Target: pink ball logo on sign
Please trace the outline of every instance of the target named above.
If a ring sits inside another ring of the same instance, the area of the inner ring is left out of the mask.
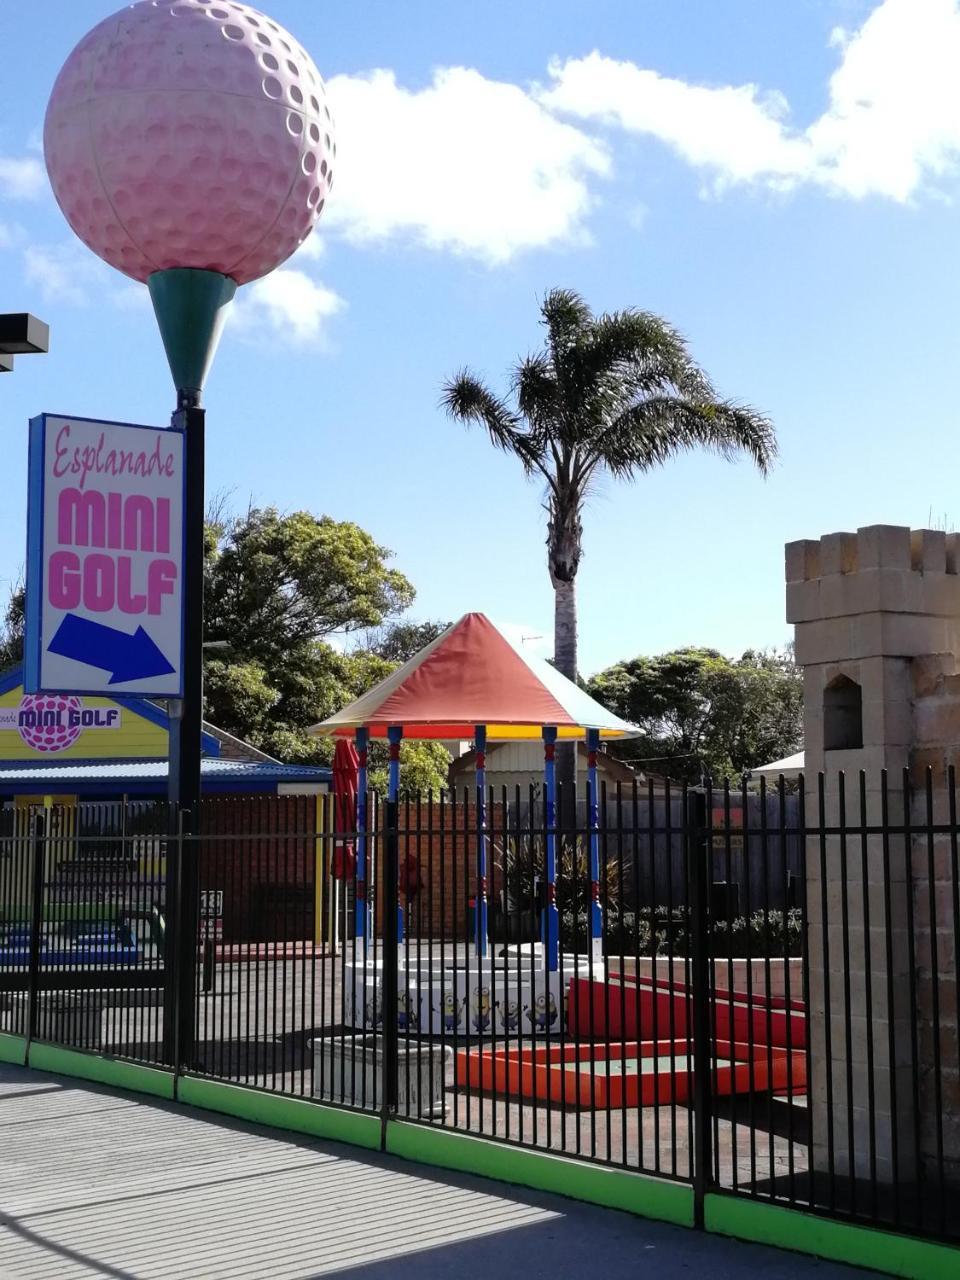
[[[74,232],[99,256],[128,276],[143,282],[156,271],[177,267],[216,271],[241,284],[262,277],[290,256],[309,235],[331,190],[336,149],[323,80],[309,55],[289,32],[247,4],[201,0],[140,0],[101,22],[72,51],[56,80],[43,128],[46,165],[56,198]]]
[[[63,751],[72,745],[81,734],[80,714],[82,707],[80,699],[74,696],[50,695],[24,695],[20,705],[18,731],[26,745],[38,751],[52,753]],[[76,712],[75,723],[70,722],[70,711]]]

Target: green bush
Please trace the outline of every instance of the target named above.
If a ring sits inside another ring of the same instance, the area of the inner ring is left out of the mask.
[[[623,904],[617,864],[609,860],[600,893],[604,914],[604,951],[609,955],[654,956],[668,954],[683,956],[690,955],[690,911],[686,906],[627,909]],[[802,950],[803,919],[800,911],[794,908],[785,913],[780,910],[756,911],[729,921],[716,919],[710,923],[710,955],[720,958],[799,956]],[[589,847],[586,839],[580,836],[573,840],[561,839],[557,860],[557,903],[559,907],[561,947],[569,953],[589,950]],[[535,876],[543,878],[545,866],[542,838],[522,837],[519,841],[511,838],[494,852],[507,894],[514,908],[531,906]]]
[[[607,955],[643,956],[672,955],[683,957],[692,954],[690,934],[690,913],[685,906],[671,910],[662,907],[620,913],[608,905],[604,930],[604,949]],[[792,909],[785,914],[780,910],[760,911],[728,921],[712,921],[710,927],[709,952],[712,957],[724,958],[800,956],[802,949],[803,920],[799,910]],[[585,952],[589,944],[589,924],[586,910],[561,912],[561,944],[567,952]]]

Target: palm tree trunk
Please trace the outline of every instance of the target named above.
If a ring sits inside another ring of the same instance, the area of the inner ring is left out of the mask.
[[[577,650],[578,646],[576,592],[575,579],[570,581],[559,581],[555,582],[554,662],[557,668],[570,680],[576,682],[577,676]]]
[[[554,661],[557,668],[569,679],[576,682],[577,676],[577,625],[576,584],[575,579],[569,581],[555,580]],[[562,789],[562,805],[558,817],[560,825],[567,831],[576,827],[576,742],[566,742],[558,745],[556,756],[557,764],[557,780]]]

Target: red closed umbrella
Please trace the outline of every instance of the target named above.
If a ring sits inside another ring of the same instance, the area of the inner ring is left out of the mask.
[[[336,744],[333,766],[334,822],[335,838],[334,843],[333,876],[340,879],[352,879],[355,872],[355,842],[359,757],[353,742],[347,739],[339,739]]]

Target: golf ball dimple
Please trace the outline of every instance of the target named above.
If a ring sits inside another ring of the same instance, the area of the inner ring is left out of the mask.
[[[208,0],[139,0],[95,26],[71,52],[54,85],[45,120],[44,147],[47,170],[58,203],[76,234],[105,261],[138,281],[171,266],[219,271],[242,284],[264,275],[289,257],[311,232],[331,188],[336,149],[323,82],[312,60],[289,33],[249,5]]]

